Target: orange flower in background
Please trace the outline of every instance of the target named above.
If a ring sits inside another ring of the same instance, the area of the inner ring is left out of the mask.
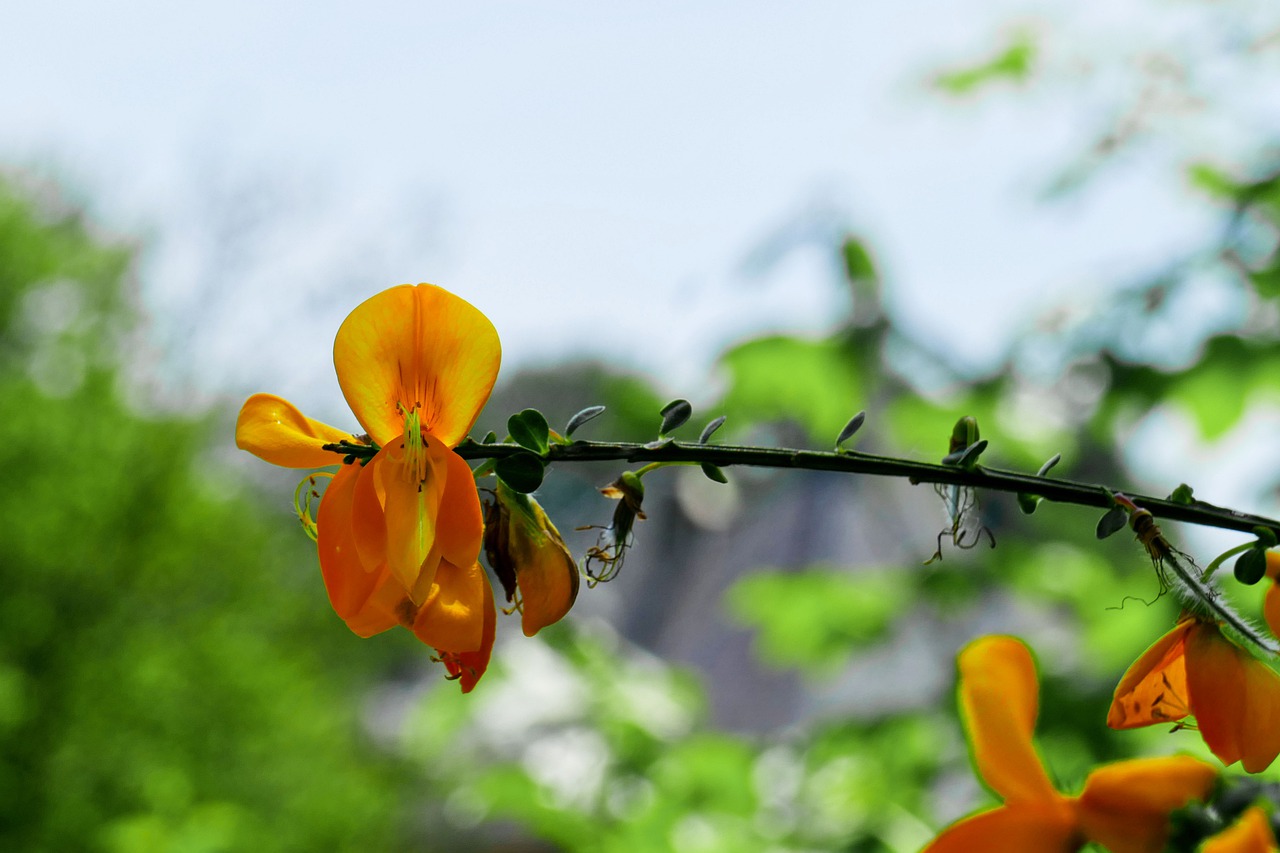
[[[1265,620],[1273,635],[1280,637],[1280,551],[1267,551],[1266,556],[1266,575],[1273,582],[1268,586],[1265,594],[1263,611]]]
[[[322,497],[316,519],[318,553],[332,607],[356,634],[367,637],[400,623],[441,653],[443,661],[467,692],[487,665],[494,634],[495,612],[488,577],[477,561],[484,531],[480,503],[471,468],[452,450],[466,436],[493,388],[500,361],[500,343],[491,322],[471,304],[431,284],[397,286],[378,294],[358,306],[341,325],[334,344],[334,361],[340,387],[365,435],[358,438],[305,417],[287,401],[271,395],[256,394],[243,405],[236,426],[236,445],[274,464],[301,469],[340,464],[353,445],[373,456],[339,468]]]
[[[1201,849],[1201,853],[1270,853],[1279,849],[1265,812],[1256,805],[1246,810],[1234,824],[1205,842]]]
[[[1247,772],[1256,773],[1266,769],[1280,753],[1280,675],[1226,638],[1216,623],[1185,614],[1175,627],[1158,640],[1129,668],[1116,688],[1106,723],[1114,730],[1168,723],[1193,715],[1205,744],[1226,766],[1240,761]]]
[[[1003,805],[953,823],[926,847],[924,853],[1022,853],[1032,850],[1042,853],[1072,853],[1092,841],[1115,853],[1160,853],[1168,836],[1169,813],[1209,794],[1217,775],[1213,767],[1187,756],[1124,761],[1106,765],[1089,774],[1080,797],[1068,797],[1055,790],[1031,742],[1038,710],[1038,682],[1031,654],[1022,642],[1012,637],[990,636],[974,640],[959,654],[959,701],[976,769],[988,786],[1005,801]]]

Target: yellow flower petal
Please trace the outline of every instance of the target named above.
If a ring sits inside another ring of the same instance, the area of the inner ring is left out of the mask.
[[[372,596],[388,579],[388,571],[372,572],[365,570],[356,547],[351,521],[356,481],[361,470],[355,466],[343,466],[333,478],[322,497],[317,516],[317,544],[323,579],[334,611],[359,635],[368,636],[390,628],[397,623],[394,614],[365,609]]]
[[[1265,812],[1260,807],[1254,806],[1246,810],[1234,824],[1205,842],[1201,849],[1201,853],[1270,853],[1277,850],[1276,840],[1272,832]]]
[[[958,659],[960,674],[959,695],[975,763],[985,782],[1009,804],[1039,801],[1050,802],[1058,797],[1036,753],[1031,739],[1038,711],[1038,684],[1034,662],[1025,645],[1011,637],[990,636],[975,640],[962,651]]]
[[[1280,582],[1273,582],[1267,585],[1263,608],[1264,618],[1273,635],[1280,637]],[[1267,552],[1269,557],[1274,552]]]
[[[477,561],[483,538],[483,513],[473,472],[465,460],[452,451],[447,451],[443,454],[446,476],[437,522],[437,533],[441,558],[457,566],[470,565]]]
[[[1086,836],[1113,853],[1160,853],[1164,848],[1168,833],[1170,813],[1194,800],[1205,800],[1215,783],[1217,772],[1212,766],[1190,757],[1177,756],[1125,761],[1106,765],[1090,773],[1083,792],[1076,802],[1080,824]]]
[[[1254,658],[1242,649],[1236,649],[1244,670],[1245,680],[1245,693],[1241,700],[1245,708],[1244,728],[1240,737],[1243,748],[1242,765],[1248,773],[1259,773],[1268,768],[1280,753],[1280,676],[1263,662]]]
[[[1059,797],[1052,801],[1009,805],[974,815],[950,826],[921,851],[921,853],[1015,853],[1072,853],[1081,849],[1086,841],[1078,835],[1070,809]]]
[[[1211,623],[1197,622],[1187,637],[1186,665],[1190,704],[1205,744],[1227,766],[1242,758],[1244,745],[1242,738],[1245,727],[1246,676],[1240,651],[1223,636],[1217,626]]]
[[[387,565],[387,531],[384,509],[385,491],[381,485],[381,475],[388,450],[385,446],[362,468],[357,479],[353,497],[352,524],[354,539],[362,562],[367,570]]]
[[[487,576],[480,567],[476,564],[483,582],[483,624],[481,646],[475,651],[458,653],[442,652],[442,658],[451,676],[457,678],[463,693],[469,693],[486,671],[490,660],[496,632],[496,612],[493,595]]]
[[[477,562],[464,569],[443,561],[436,573],[436,578],[413,625],[412,631],[421,641],[442,651],[455,653],[472,652],[481,649],[484,637],[485,601],[492,607],[492,597],[484,570]]]
[[[440,558],[436,540],[441,503],[445,491],[449,456],[455,456],[438,441],[428,440],[422,472],[416,471],[404,453],[403,440],[398,440],[382,448],[388,454],[379,463],[379,473],[385,494],[384,508],[387,562],[392,573],[411,594],[419,587],[430,588]],[[468,468],[467,479],[473,482]]]
[[[478,310],[460,298],[431,284],[403,285],[379,293],[358,306],[341,325],[334,344],[334,360],[340,386],[357,419],[380,446],[402,436],[405,413],[418,408],[425,431],[453,448],[467,434],[488,398],[498,372],[501,346],[491,322]]]
[[[1114,729],[1126,729],[1179,720],[1190,714],[1185,655],[1187,634],[1197,623],[1192,619],[1182,621],[1154,643],[1128,669],[1115,690],[1112,704],[1108,712],[1107,725]]]
[[[236,446],[250,452],[262,459],[276,465],[293,468],[318,468],[341,463],[343,455],[321,449],[322,445],[352,439],[352,435],[307,417],[289,402],[277,396],[266,394],[255,394],[246,400],[239,413],[236,425]]]
[[[577,565],[555,526],[534,498],[515,492],[499,481],[485,518],[484,545],[489,564],[501,582],[508,601],[514,601],[518,590],[523,629],[526,636],[533,636],[541,629],[562,619],[575,602],[580,582]]]

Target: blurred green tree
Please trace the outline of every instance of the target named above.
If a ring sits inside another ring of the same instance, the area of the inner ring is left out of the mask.
[[[0,185],[0,459],[4,472],[0,501],[0,699],[0,850],[203,851],[395,850],[407,845],[412,808],[419,793],[396,758],[373,743],[360,724],[363,696],[389,668],[421,651],[393,643],[357,644],[328,609],[311,550],[274,494],[270,502],[225,471],[229,428],[217,413],[141,410],[125,401],[145,394],[124,372],[148,367],[132,346],[140,320],[130,289],[134,250],[102,240],[80,213],[44,189],[7,182]]]

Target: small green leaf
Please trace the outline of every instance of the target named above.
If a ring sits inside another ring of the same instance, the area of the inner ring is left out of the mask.
[[[497,442],[497,435],[495,431],[491,430],[483,437],[481,444],[492,444]]]
[[[1169,496],[1169,500],[1174,503],[1182,505],[1190,505],[1194,502],[1193,489],[1185,483],[1181,483]]]
[[[583,409],[574,415],[568,422],[565,429],[565,436],[570,437],[581,426],[597,417],[604,412],[606,407],[601,405],[597,405]]]
[[[1242,553],[1236,561],[1233,569],[1236,580],[1245,585],[1254,585],[1262,579],[1266,571],[1266,552],[1262,549],[1255,547]]]
[[[836,449],[840,449],[841,445],[856,434],[862,426],[866,417],[866,411],[860,411],[847,422],[837,437],[835,444]]]
[[[544,454],[548,451],[549,429],[547,421],[540,411],[530,408],[511,416],[508,421],[508,430],[513,440],[521,446],[534,453]]]
[[[1020,509],[1025,515],[1030,515],[1034,513],[1038,505],[1043,499],[1041,496],[1034,495],[1026,493],[1017,493],[1017,501]]]
[[[539,457],[530,452],[519,452],[495,461],[495,473],[504,483],[514,491],[524,494],[532,493],[541,485],[545,472],[545,465]]]
[[[960,451],[952,452],[942,459],[943,464],[971,470],[976,464],[978,458],[985,450],[988,445],[987,439],[982,439]]]
[[[687,400],[677,399],[667,404],[660,412],[663,418],[662,424],[659,432],[659,436],[664,436],[684,424],[691,417],[692,411],[691,405]]]
[[[1099,540],[1107,538],[1126,526],[1128,519],[1128,514],[1124,506],[1116,505],[1100,518],[1096,528],[1096,536]]]
[[[1037,476],[1042,477],[1046,476],[1048,472],[1060,462],[1061,458],[1061,453],[1057,453],[1043,464],[1037,472]]]
[[[706,425],[699,436],[698,444],[706,444],[712,436],[726,421],[726,416],[721,415]]]
[[[1259,541],[1259,547],[1266,549],[1270,549],[1276,547],[1277,543],[1277,537],[1275,531],[1267,527],[1258,526],[1253,528],[1253,532]]]
[[[702,462],[700,467],[707,478],[722,484],[727,484],[728,480],[726,476],[719,467],[706,462]]]

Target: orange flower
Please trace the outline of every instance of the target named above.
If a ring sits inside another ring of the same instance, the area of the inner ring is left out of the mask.
[[[1234,824],[1205,842],[1200,853],[1271,853],[1278,849],[1265,812],[1256,805],[1246,810]]]
[[[490,564],[502,585],[508,601],[515,601],[522,617],[522,630],[526,636],[534,636],[539,630],[560,620],[572,606],[579,590],[580,579],[577,565],[558,531],[538,502],[531,496],[514,491],[499,479],[492,502],[486,509],[484,548]]]
[[[1177,721],[1192,714],[1206,746],[1227,766],[1239,760],[1247,772],[1256,773],[1266,769],[1280,753],[1280,677],[1269,667],[1224,637],[1216,623],[1185,614],[1175,627],[1158,640],[1129,668],[1116,688],[1106,723],[1117,730]]]
[[[1217,774],[1209,765],[1187,756],[1124,761],[1106,765],[1089,774],[1080,797],[1066,797],[1055,790],[1034,748],[1032,736],[1038,711],[1038,685],[1034,663],[1026,646],[1014,637],[989,636],[974,640],[957,658],[960,673],[959,698],[976,768],[989,787],[1005,800],[1004,805],[963,819],[947,828],[925,848],[924,853],[965,853],[976,850],[1001,853],[1076,851],[1092,841],[1115,853],[1160,853],[1166,841],[1170,812],[1208,795]]]
[[[431,284],[395,286],[359,304],[341,325],[334,344],[334,360],[340,386],[365,434],[358,438],[307,418],[285,400],[265,393],[252,396],[243,405],[235,428],[237,445],[272,463],[289,467],[322,467],[348,460],[332,479],[321,500],[316,519],[318,549],[323,577],[334,609],[356,634],[367,637],[400,623],[438,651],[466,692],[486,667],[494,635],[494,609],[488,577],[477,562],[483,530],[480,502],[470,466],[452,450],[467,434],[492,390],[500,360],[500,343],[491,322],[469,303]]]
[[[1273,581],[1267,588],[1264,600],[1264,617],[1273,635],[1280,637],[1280,551],[1267,551],[1266,556],[1266,576]]]

